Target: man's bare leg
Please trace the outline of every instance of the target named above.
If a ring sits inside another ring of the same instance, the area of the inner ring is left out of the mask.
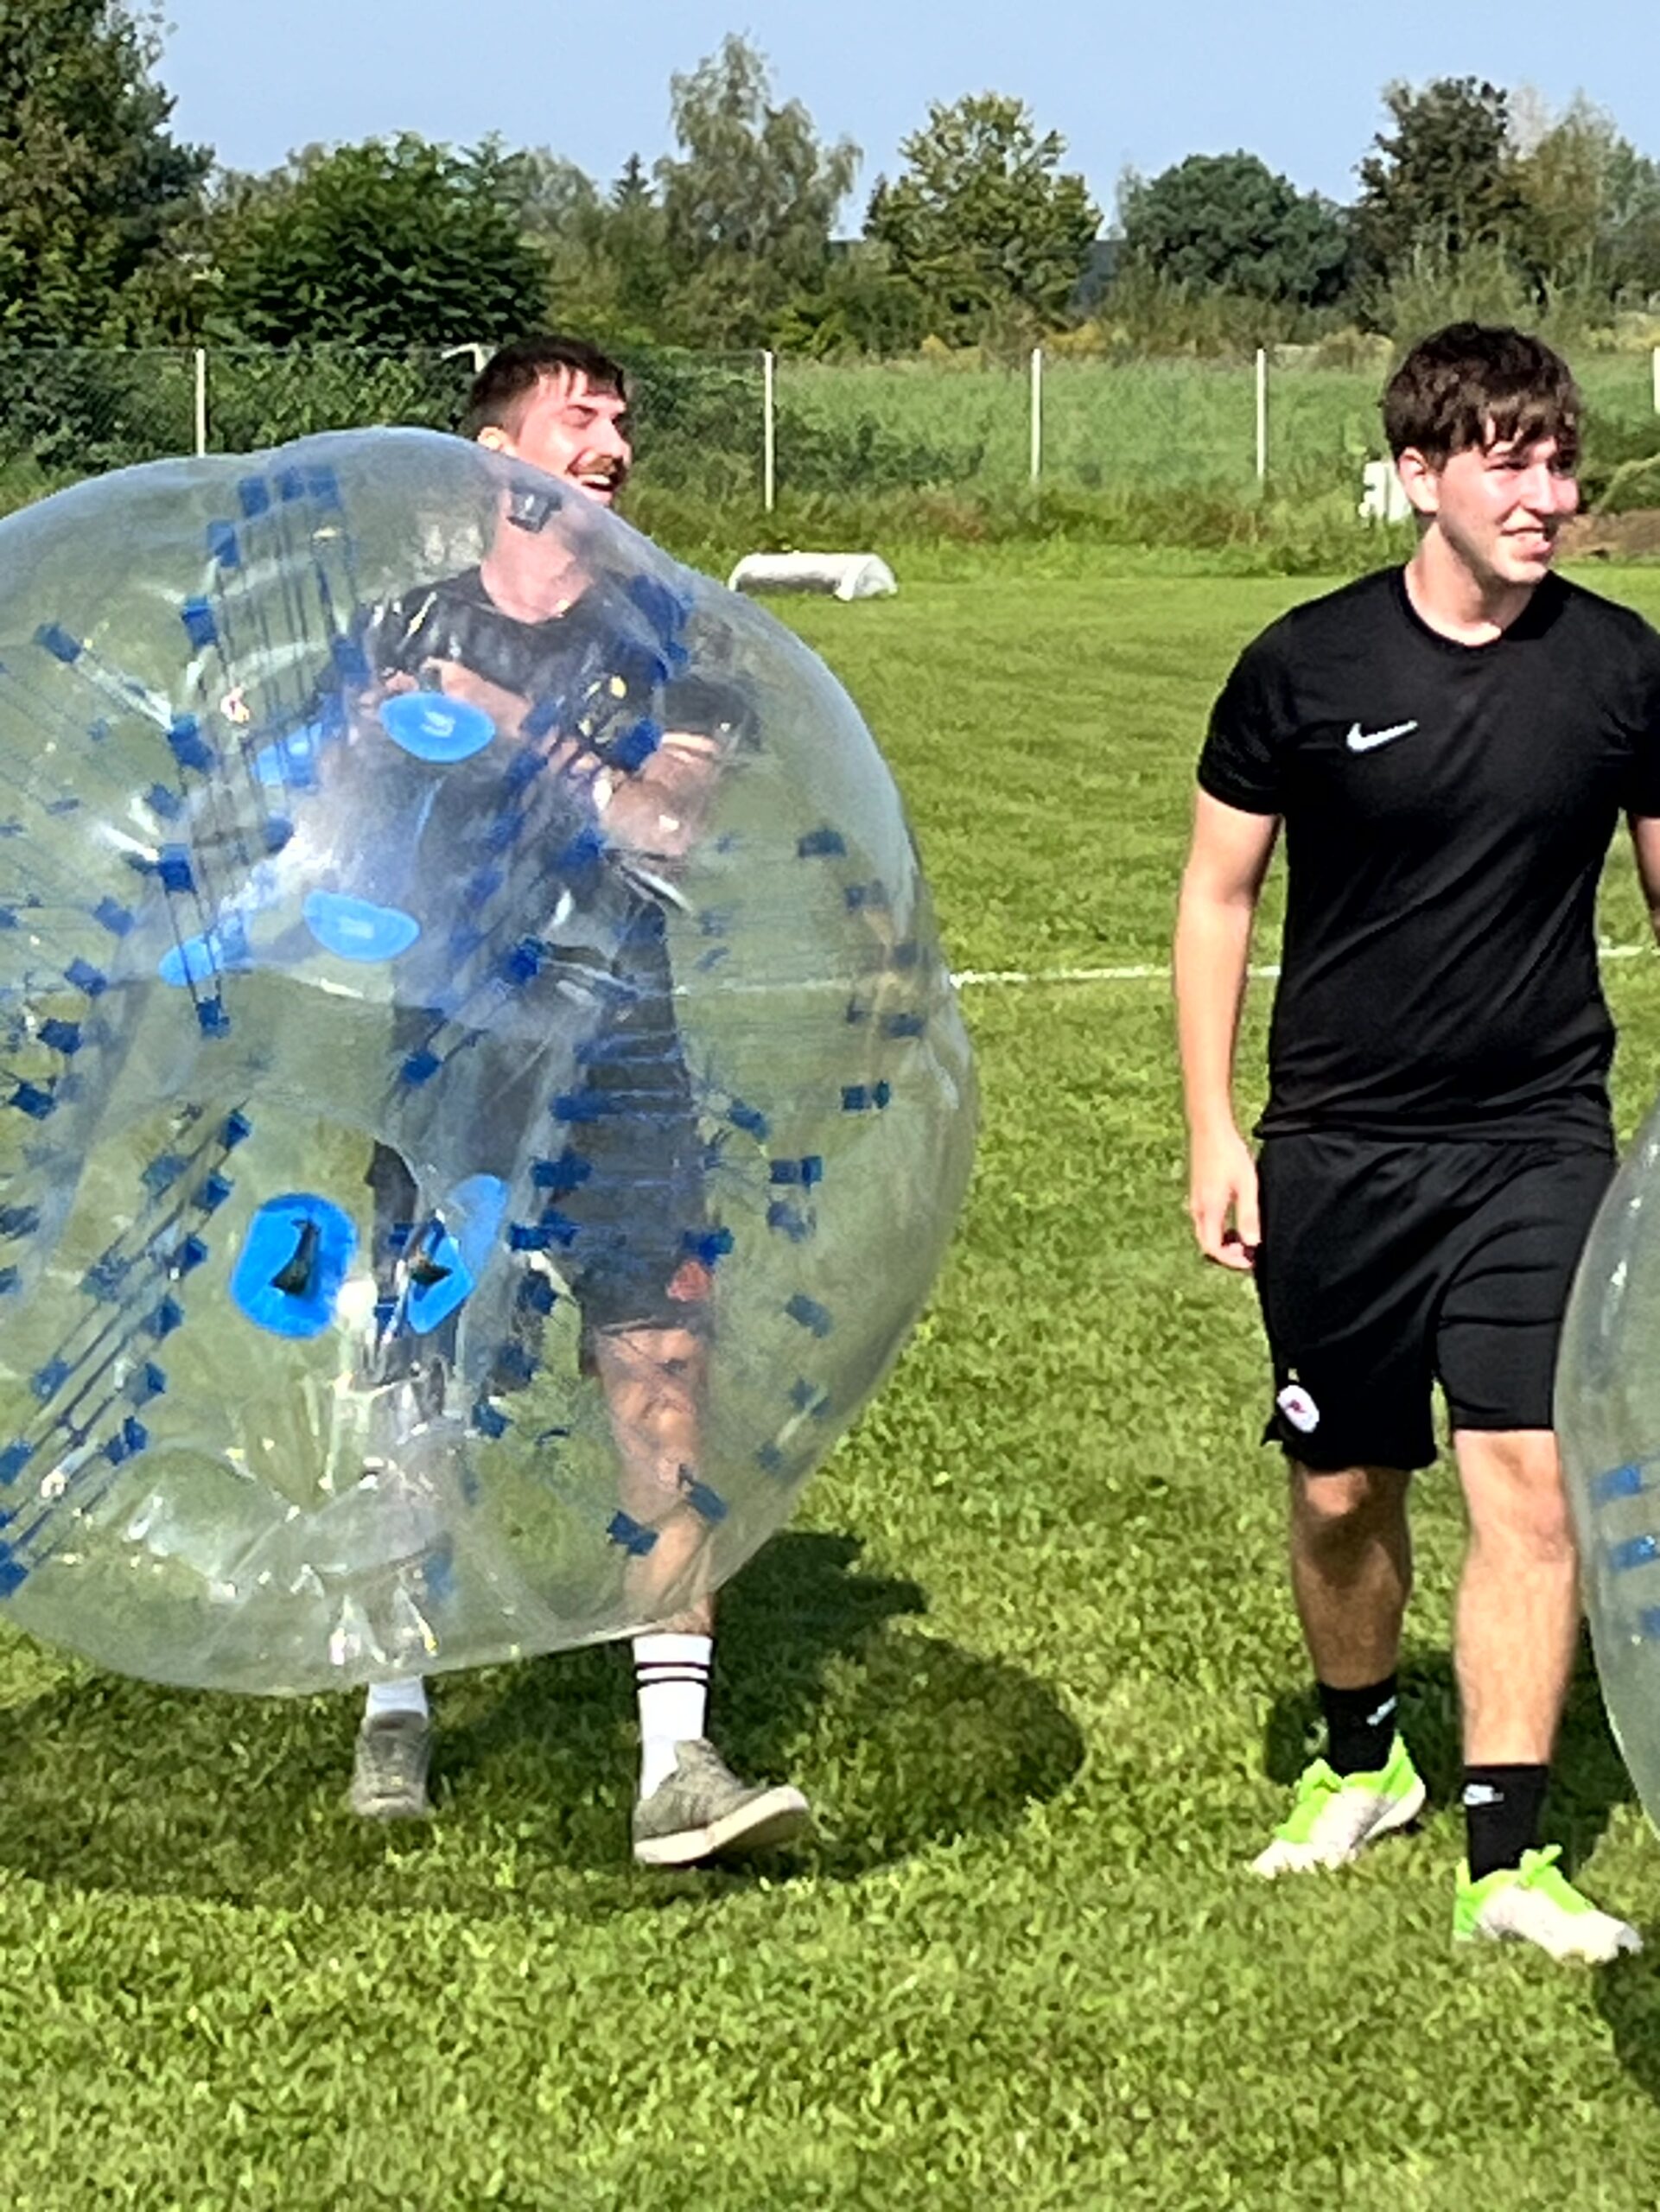
[[[714,1593],[706,1586],[709,1522],[694,1501],[707,1370],[706,1342],[692,1329],[638,1327],[596,1334],[592,1351],[618,1450],[622,1500],[629,1516],[657,1537],[652,1548],[630,1564],[630,1593],[639,1614],[656,1624],[633,1641],[641,1738],[640,1791],[633,1822],[635,1858],[652,1866],[691,1866],[727,1853],[779,1843],[799,1833],[809,1819],[806,1800],[792,1786],[749,1787],[735,1777],[707,1740],[706,1710],[715,1624]],[[676,1597],[682,1602],[666,1615],[661,1606]]]
[[[679,1743],[704,1739],[716,1621],[712,1593],[696,1594],[665,1613],[671,1592],[685,1599],[689,1585],[694,1592],[709,1525],[690,1500],[689,1485],[696,1477],[708,1358],[704,1340],[691,1329],[643,1326],[595,1332],[591,1351],[617,1449],[623,1510],[654,1538],[650,1549],[629,1559],[626,1584],[633,1611],[652,1625],[633,1640],[640,1733],[639,1796],[647,1798],[674,1769]]]
[[[1252,1865],[1264,1877],[1344,1865],[1371,1840],[1410,1822],[1423,1803],[1423,1786],[1397,1740],[1395,1686],[1404,1612],[1411,1586],[1411,1550],[1406,1507],[1409,1475],[1397,1469],[1358,1467],[1326,1474],[1293,1465],[1288,1472],[1293,1592],[1320,1689],[1328,1736],[1327,1757],[1305,1771],[1290,1815]]]
[[[1460,1430],[1453,1443],[1469,1516],[1469,1540],[1456,1603],[1454,1643],[1466,1761],[1471,1764],[1547,1764],[1552,1755],[1574,1660],[1579,1619],[1576,1554],[1555,1437],[1544,1430],[1493,1432]]]
[[[628,1592],[639,1613],[662,1632],[709,1636],[714,1632],[713,1594],[696,1591],[699,1560],[709,1526],[689,1499],[687,1482],[697,1474],[708,1349],[701,1335],[690,1329],[642,1327],[596,1333],[591,1350],[619,1458],[621,1501],[628,1516],[657,1537],[650,1551],[629,1563]],[[672,1592],[682,1601],[665,1616],[660,1607]]]
[[[1336,1688],[1359,1688],[1391,1675],[1398,1663],[1402,1623],[1412,1581],[1411,1547],[1406,1506],[1410,1476],[1400,1470],[1357,1467],[1337,1472],[1317,1472],[1294,1464],[1289,1469],[1292,1583],[1300,1620],[1317,1679]]]

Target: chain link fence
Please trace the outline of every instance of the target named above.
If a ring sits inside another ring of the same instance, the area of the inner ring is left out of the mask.
[[[459,424],[474,375],[490,349],[482,345],[378,353],[356,347],[149,349],[0,347],[0,497],[6,505],[112,467],[198,452],[250,452],[321,430],[393,423],[453,431]],[[656,481],[715,500],[759,497],[761,483],[763,390],[760,361],[753,353],[733,356],[653,355],[649,363],[632,361],[637,449]]]
[[[1358,500],[1364,464],[1383,451],[1377,410],[1382,368],[1335,366],[1287,351],[1238,362],[1035,358],[1005,368],[968,358],[830,364],[754,354],[695,355],[658,349],[626,355],[642,481],[710,505],[755,507],[911,495],[992,502],[1042,489],[1083,495],[1248,497],[1262,485],[1294,493],[1351,490]],[[454,429],[486,345],[384,353],[358,348],[0,349],[0,506],[11,506],[80,477],[123,465],[200,450],[248,452],[321,429],[391,423]],[[1626,354],[1580,364],[1596,424],[1620,422],[1638,444],[1652,429],[1660,394],[1648,354]]]

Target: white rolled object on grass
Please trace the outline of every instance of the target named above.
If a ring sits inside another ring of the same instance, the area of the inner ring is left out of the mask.
[[[728,589],[749,594],[768,592],[815,592],[830,594],[844,601],[895,594],[898,587],[892,571],[881,557],[871,552],[843,553],[799,551],[783,553],[754,553],[742,557],[729,576]]]

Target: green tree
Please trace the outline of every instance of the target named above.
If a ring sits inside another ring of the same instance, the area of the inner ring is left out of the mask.
[[[494,146],[461,152],[406,135],[302,156],[270,177],[245,183],[227,213],[220,248],[220,311],[234,334],[272,345],[342,340],[385,348],[492,340],[536,325],[545,314],[548,264],[525,230],[521,171]]]
[[[0,334],[26,344],[142,334],[153,301],[136,282],[162,262],[171,237],[198,206],[212,152],[175,142],[167,129],[174,102],[150,76],[160,49],[155,17],[130,13],[113,0],[5,0],[0,29]]]
[[[1531,111],[1529,142],[1517,160],[1517,178],[1526,206],[1523,252],[1541,283],[1556,292],[1573,289],[1602,301],[1628,296],[1640,304],[1660,289],[1660,166],[1641,154],[1621,135],[1612,116],[1579,95],[1556,117],[1534,95],[1523,93],[1520,105]]]
[[[1222,156],[1193,155],[1148,181],[1131,174],[1120,190],[1124,265],[1142,268],[1165,282],[1196,291],[1220,290],[1254,298],[1314,306],[1326,304],[1342,293],[1347,273],[1350,242],[1342,213],[1317,194],[1301,193],[1255,156],[1243,150]]]
[[[1614,298],[1642,308],[1660,304],[1660,162],[1639,154],[1623,139],[1612,150],[1606,181],[1602,247],[1607,280]]]
[[[604,201],[600,218],[600,261],[607,288],[607,301],[613,319],[620,326],[652,337],[671,327],[673,276],[664,211],[641,157],[636,153],[630,156]]]
[[[1484,80],[1436,79],[1421,88],[1397,81],[1386,86],[1383,98],[1394,129],[1380,132],[1358,168],[1361,187],[1353,217],[1357,241],[1369,275],[1387,278],[1418,249],[1431,248],[1455,256],[1474,245],[1516,248],[1526,227],[1527,208],[1511,137],[1507,92]]]
[[[833,250],[823,282],[815,290],[796,294],[775,321],[770,337],[780,349],[824,357],[845,353],[899,354],[914,350],[926,333],[925,303],[913,285],[894,272],[887,250],[875,240],[842,241]]]
[[[1023,101],[989,92],[931,106],[926,125],[901,143],[905,168],[892,183],[880,178],[868,206],[865,234],[887,248],[895,274],[916,287],[940,336],[971,340],[1014,327],[1051,327],[1063,320],[1089,257],[1101,220],[1081,175],[1060,171],[1065,145],[1057,132],[1040,135]]]
[[[502,188],[517,217],[521,235],[537,251],[545,270],[545,319],[563,327],[607,321],[613,287],[606,247],[607,206],[599,188],[579,165],[545,149],[509,150],[493,137],[482,149],[499,163]]]
[[[485,149],[499,162],[503,188],[525,237],[543,257],[546,270],[546,320],[550,325],[582,333],[605,344],[653,343],[672,324],[671,270],[666,246],[664,215],[650,176],[638,155],[631,156],[612,189],[604,193],[577,164],[547,149],[508,150],[492,139]]]
[[[1540,283],[1553,288],[1602,289],[1606,281],[1606,232],[1611,178],[1617,149],[1622,143],[1612,118],[1580,96],[1559,118],[1552,118],[1541,105],[1530,145],[1517,147],[1514,173],[1524,209],[1517,244],[1521,256]]]
[[[551,248],[569,240],[590,238],[596,226],[603,201],[598,188],[578,164],[546,149],[512,149],[493,137],[478,150],[495,165],[503,194],[513,207],[525,232]]]
[[[805,107],[797,99],[775,105],[766,59],[745,39],[728,35],[717,54],[671,80],[671,118],[680,154],[657,162],[665,249],[675,280],[672,313],[678,335],[690,341],[738,346],[760,343],[790,295],[815,289],[824,276],[836,214],[851,188],[860,156],[851,141],[824,146]]]

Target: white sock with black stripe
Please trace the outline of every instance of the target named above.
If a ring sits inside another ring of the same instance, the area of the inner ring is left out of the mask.
[[[633,1639],[641,1744],[640,1796],[648,1797],[674,1769],[676,1745],[703,1737],[712,1661],[713,1639],[709,1636],[652,1632]]]

